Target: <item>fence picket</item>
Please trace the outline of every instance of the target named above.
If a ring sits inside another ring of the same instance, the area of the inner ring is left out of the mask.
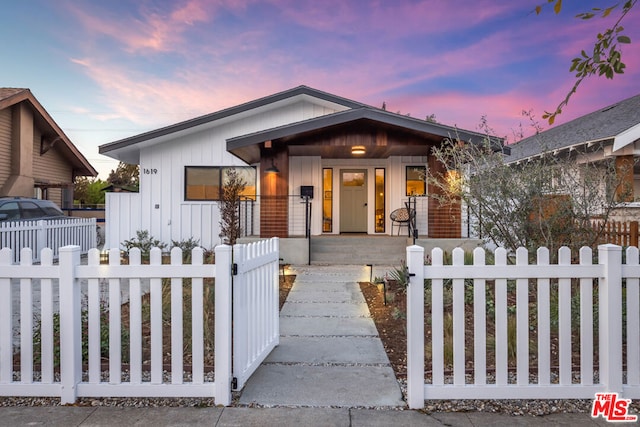
[[[171,277],[171,384],[183,384],[183,379],[183,309],[183,282],[182,278]],[[180,248],[174,247],[171,251],[171,265],[182,265],[182,252]]]
[[[142,301],[141,282],[140,278],[129,278],[129,346],[130,348],[129,357],[130,383],[139,385],[142,381]],[[129,252],[129,264],[134,268],[141,265],[141,252],[139,248],[132,248]]]
[[[473,299],[474,315],[474,384],[486,384],[487,373],[486,372],[486,336],[487,332],[486,323],[486,279],[474,279],[473,287],[474,295]],[[482,248],[476,248],[473,253],[473,263],[477,266],[485,266],[485,250]]]
[[[581,384],[586,385],[593,385],[593,354],[594,350],[593,345],[593,279],[589,278],[582,278],[580,281],[580,374]],[[580,265],[592,265],[593,257],[591,248],[583,247],[580,251]]]
[[[21,383],[29,383],[33,382],[33,292],[32,279],[26,278],[20,279],[20,333]],[[32,264],[32,250],[29,248],[23,248],[20,252],[20,266],[29,268]]]
[[[87,288],[88,334],[88,377],[89,383],[98,384],[101,380],[101,341],[99,337],[101,336],[101,316],[102,312],[101,301],[101,285],[98,278],[89,278]],[[99,254],[97,250],[90,252],[87,264],[94,267],[99,265]]]
[[[444,385],[444,360],[443,353],[438,349],[444,349],[444,339],[443,330],[444,326],[443,311],[443,279],[433,279],[432,282],[432,381],[433,385]],[[443,251],[439,248],[432,249],[432,266],[435,268],[443,265]]]
[[[162,326],[163,322],[162,315],[162,278],[150,278],[150,303],[151,339],[151,384],[162,384],[163,374],[163,345]],[[156,247],[151,249],[150,254],[150,266],[160,266],[162,263],[162,254],[160,249]]]
[[[517,359],[517,383],[520,385],[527,385],[529,381],[529,304],[528,279],[516,279],[516,307]],[[525,248],[521,247],[516,250],[516,266],[524,266],[528,265],[528,252]]]
[[[537,315],[538,329],[537,327],[538,339],[538,385],[550,385],[550,366],[551,368],[550,357],[551,353],[550,346],[550,278],[538,278],[537,283],[538,288],[537,297],[538,311]],[[540,247],[537,251],[537,265],[544,267],[549,266],[549,249]]]
[[[464,279],[453,279],[453,328],[454,384],[461,385],[465,385],[465,370],[466,366],[465,359],[465,329],[466,325],[465,318],[465,286]],[[452,261],[454,266],[464,266],[464,251],[460,248],[454,248],[452,255]]]
[[[197,278],[192,278],[192,297],[191,304],[192,316],[191,320],[192,328],[192,382],[196,384],[204,384],[204,291],[203,278]],[[192,265],[203,265],[203,249],[198,247],[192,251],[191,260]]]
[[[506,385],[508,380],[508,348],[507,325],[507,279],[499,278],[495,280],[495,341],[496,385]],[[507,266],[507,261],[506,250],[499,248],[495,252],[495,266]]]
[[[640,280],[636,277],[628,277],[626,284],[626,301],[627,305],[626,309],[627,321],[626,337],[627,341],[627,381],[629,385],[640,386]],[[626,264],[630,266],[639,266],[639,251],[637,247],[628,247],[626,254]]]
[[[54,382],[54,320],[53,297],[53,284],[51,278],[43,278],[41,281],[41,293],[40,297],[41,303],[41,315],[39,324],[41,340],[41,374],[42,382],[50,384]],[[49,248],[44,248],[41,253],[41,266],[53,266],[53,251]]]
[[[567,385],[571,384],[571,341],[572,337],[571,328],[571,279],[566,278],[558,279],[558,305],[559,353],[559,381],[561,385]],[[558,265],[571,265],[571,255],[569,247],[560,247],[558,254]]]
[[[120,278],[110,278],[108,286],[109,328],[109,384],[120,384],[122,380],[121,370],[122,366],[121,345],[121,332],[122,328],[121,321],[121,302]],[[109,266],[120,266],[120,252],[112,249],[109,253]]]
[[[0,277],[0,384],[7,384],[11,382],[13,377],[13,320],[12,297],[11,280],[7,277]],[[9,247],[5,247],[0,250],[0,270],[3,270],[10,266],[13,261],[13,252]]]

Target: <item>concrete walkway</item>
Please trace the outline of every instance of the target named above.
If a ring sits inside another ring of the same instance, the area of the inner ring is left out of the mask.
[[[365,266],[295,267],[296,280],[280,315],[280,344],[254,374],[245,386],[240,398],[241,405],[326,407],[376,407],[397,408],[406,406],[400,389],[358,284],[359,281],[368,281],[370,272]],[[373,274],[384,274],[375,270]]]

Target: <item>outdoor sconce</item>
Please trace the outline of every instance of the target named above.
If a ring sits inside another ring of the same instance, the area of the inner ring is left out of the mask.
[[[361,145],[357,145],[352,147],[351,150],[352,155],[361,155],[365,154],[365,147]]]
[[[271,166],[266,169],[265,168],[265,173],[270,174],[277,174],[280,172],[278,168],[274,165],[274,162],[272,158],[271,160]]]

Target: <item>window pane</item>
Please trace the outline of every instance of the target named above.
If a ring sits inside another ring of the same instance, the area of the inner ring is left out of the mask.
[[[333,176],[331,168],[324,168],[323,171],[323,232],[332,232],[332,197],[333,193],[332,190]]]
[[[185,200],[215,200],[219,199],[220,187],[220,170],[216,167],[185,167]]]
[[[238,175],[245,183],[245,189],[241,192],[241,196],[245,196],[246,198],[250,198],[255,199],[256,193],[256,169],[253,167],[234,167],[232,168],[226,167],[222,168],[223,176],[223,187],[227,181],[226,171],[230,169],[234,169],[237,171]]]
[[[417,195],[426,195],[426,166],[406,166],[406,196]]]
[[[356,186],[361,187],[365,185],[365,173],[361,172],[343,172],[342,176],[343,178],[343,186]]]
[[[21,202],[20,205],[22,212],[22,219],[27,219],[25,220],[36,218],[40,218],[47,215],[34,203],[30,202]]]
[[[375,169],[375,232],[384,232],[385,230],[385,169]]]
[[[0,206],[0,214],[2,214],[6,215],[6,219],[5,217],[4,220],[16,220],[20,218],[20,215],[18,206],[17,202],[9,202]]]

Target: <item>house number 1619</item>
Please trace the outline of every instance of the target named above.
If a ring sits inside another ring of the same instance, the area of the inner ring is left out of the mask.
[[[156,168],[150,169],[144,168],[143,171],[144,174],[157,174],[158,170]]]

